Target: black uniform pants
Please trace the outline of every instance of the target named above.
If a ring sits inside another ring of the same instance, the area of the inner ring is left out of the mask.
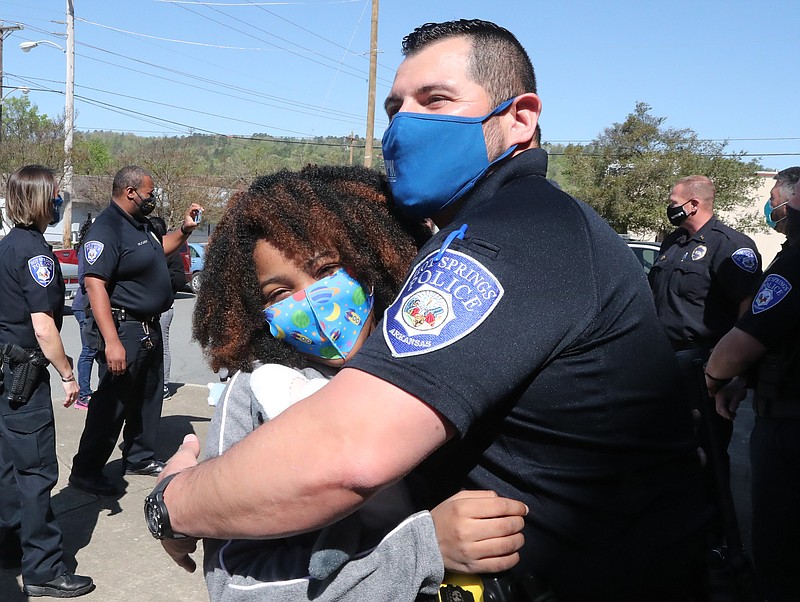
[[[756,417],[750,441],[750,448],[752,479],[752,536],[754,565],[765,598],[771,602],[800,601],[800,419]]]
[[[731,512],[729,507],[723,504],[721,496],[726,496],[726,501],[730,500],[730,460],[728,449],[733,434],[733,422],[724,418],[717,413],[714,400],[707,395],[702,374],[702,367],[708,359],[710,350],[703,348],[675,352],[678,360],[692,410],[699,412],[700,416],[695,418],[696,441],[706,455],[706,465],[703,472],[709,500],[717,510],[714,525],[715,536],[723,541],[734,530],[738,533],[739,528],[735,513]]]
[[[145,466],[154,459],[163,399],[163,347],[158,319],[148,325],[153,346],[149,350],[144,348],[141,341],[145,334],[142,323],[134,321],[120,321],[117,332],[126,353],[127,371],[119,376],[115,376],[109,371],[105,360],[98,355],[99,366],[99,383],[90,403],[83,432],[77,453],[73,459],[73,474],[87,478],[97,478],[110,457],[121,431],[123,435],[123,463],[126,467],[137,468]],[[87,328],[92,328],[93,318],[87,320]]]
[[[21,572],[25,584],[39,584],[55,578],[68,570],[63,561],[62,534],[51,507],[50,494],[58,479],[58,467],[55,448],[55,427],[48,373],[44,372],[29,402],[21,407],[10,406],[7,391],[11,376],[6,364],[5,373],[6,392],[0,396],[0,526],[7,530],[18,530],[23,552]]]

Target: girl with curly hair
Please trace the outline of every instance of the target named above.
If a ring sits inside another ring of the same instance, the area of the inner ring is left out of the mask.
[[[399,291],[409,265],[431,230],[423,223],[404,222],[392,212],[385,178],[365,168],[309,166],[298,172],[283,171],[260,178],[230,202],[209,243],[205,259],[204,278],[195,309],[193,332],[215,370],[226,368],[233,374],[215,412],[208,436],[205,458],[216,456],[293,403],[319,389],[356,352]],[[482,503],[496,498],[492,492],[462,492],[428,512],[414,513],[402,482],[378,495],[356,513],[320,531],[276,540],[204,540],[204,568],[211,601],[256,600],[373,600],[412,601],[422,594],[436,596],[446,568],[455,568],[491,556],[514,558],[521,541],[523,504],[511,521],[498,518]]]

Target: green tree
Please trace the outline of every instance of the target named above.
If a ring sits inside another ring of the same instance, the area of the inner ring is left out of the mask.
[[[37,106],[32,104],[27,97],[9,97],[3,100],[2,125],[2,140],[0,140],[0,171],[5,177],[18,168],[27,164],[41,164],[59,170],[64,161],[63,146],[63,120],[54,120],[39,112]]]
[[[673,229],[666,218],[665,210],[671,188],[679,178],[695,174],[707,175],[714,183],[716,189],[715,212],[727,212],[751,202],[757,181],[755,173],[760,167],[756,161],[745,161],[742,153],[726,152],[727,142],[702,141],[692,129],[677,129],[665,127],[666,118],[653,116],[647,104],[639,102],[623,122],[614,124],[588,145],[568,145],[560,167],[561,183],[568,192],[592,205],[618,232],[642,235],[654,232],[662,233]],[[754,229],[754,221],[746,217],[730,225],[750,231]]]
[[[104,175],[109,173],[113,168],[113,164],[114,160],[110,149],[104,141],[98,138],[85,138],[80,136],[74,146],[73,153],[73,162],[76,173],[91,175]]]

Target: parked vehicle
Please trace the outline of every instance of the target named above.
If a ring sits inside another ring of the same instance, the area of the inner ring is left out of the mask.
[[[627,243],[642,265],[646,275],[649,273],[650,269],[658,259],[660,247],[660,243],[651,241],[634,241],[628,240]]]
[[[63,278],[66,289],[65,297],[69,299],[74,297],[78,289],[79,284],[78,277],[78,266],[77,253],[75,249],[62,249],[53,251],[60,264]]]
[[[192,274],[191,267],[191,261],[189,248],[186,242],[179,248],[178,252],[181,256],[183,263],[187,286],[189,286],[191,279]]]
[[[204,264],[204,260],[206,245],[208,243],[193,243],[189,242],[188,247],[189,254],[191,261],[191,267],[190,288],[196,295],[200,289]]]

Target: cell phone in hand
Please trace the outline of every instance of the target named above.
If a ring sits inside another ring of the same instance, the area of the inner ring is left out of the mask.
[[[201,210],[196,210],[195,214],[193,219],[195,224],[199,224],[201,222],[202,218],[203,211]]]

